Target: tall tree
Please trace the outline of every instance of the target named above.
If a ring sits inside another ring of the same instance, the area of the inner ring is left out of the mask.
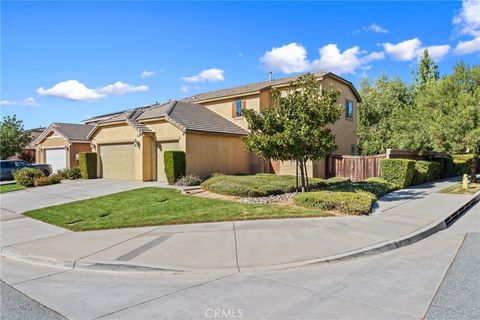
[[[15,115],[4,117],[0,124],[0,159],[5,159],[18,153],[22,151],[22,150],[32,139],[30,134],[25,132],[23,126],[22,121],[17,119]]]
[[[295,81],[290,83],[289,87],[282,92],[276,89],[272,89],[273,108],[263,108],[258,112],[248,109],[243,110],[243,114],[247,121],[250,131],[245,139],[247,150],[252,151],[265,159],[284,161],[298,161],[300,168],[300,173],[302,184],[302,191],[305,191],[306,183],[306,174],[305,165],[307,161],[324,158],[333,153],[337,148],[335,137],[327,126],[336,122],[340,117],[343,106],[338,103],[339,92],[331,88],[322,89],[317,78],[312,74],[308,73],[301,76]]]
[[[359,152],[363,155],[368,155],[384,153],[386,148],[397,147],[397,141],[393,139],[394,129],[395,126],[394,119],[399,118],[411,103],[411,99],[408,88],[404,82],[398,78],[388,79],[385,75],[381,75],[374,83],[365,79],[360,83],[360,93],[362,100],[358,108],[359,112],[358,125]]]
[[[429,82],[437,81],[440,77],[438,70],[438,66],[436,64],[430,56],[427,49],[425,49],[419,62],[418,69],[416,73],[416,86],[422,86]]]

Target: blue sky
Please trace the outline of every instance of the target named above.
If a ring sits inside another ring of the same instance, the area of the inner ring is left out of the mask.
[[[479,64],[480,58],[480,1],[425,2],[250,2],[77,2],[1,2],[1,116],[15,114],[23,121],[26,128],[45,126],[55,121],[77,123],[87,117],[186,96],[201,92],[266,80],[271,69],[275,78],[312,70],[330,70],[357,84],[363,76],[374,78],[383,73],[410,81],[422,48],[429,48],[438,63],[441,73],[449,73],[456,62],[462,60],[469,64]]]

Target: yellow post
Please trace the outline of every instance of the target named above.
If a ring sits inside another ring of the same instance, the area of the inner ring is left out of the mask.
[[[469,181],[468,176],[469,175],[465,174],[463,176],[463,183],[462,185],[463,189],[468,189]]]

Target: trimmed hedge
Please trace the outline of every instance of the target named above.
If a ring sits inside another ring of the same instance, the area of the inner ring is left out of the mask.
[[[282,194],[295,191],[296,184],[295,180],[295,176],[259,173],[255,175],[238,176],[230,175],[217,175],[210,178],[201,184],[202,189],[221,194],[242,197],[262,197],[272,195]],[[336,177],[327,180],[316,178],[309,178],[309,184],[311,189],[317,189],[327,187],[331,185],[345,183],[349,179]]]
[[[330,211],[333,210],[348,214],[357,215],[367,214],[370,210],[376,198],[373,194],[366,192],[339,192],[324,190],[326,191],[310,192],[303,193],[294,197],[294,202],[295,204],[303,207]]]
[[[431,181],[441,179],[444,173],[443,172],[444,168],[442,163],[433,161],[415,161],[415,171],[412,183],[413,185],[420,184]]]
[[[457,155],[452,155],[454,168],[454,175],[459,176],[466,174],[470,175],[471,171],[471,167],[474,160],[476,159],[477,161],[477,172],[479,172],[478,159],[478,155],[472,154],[455,154]]]
[[[397,186],[380,178],[370,178],[363,181],[342,184],[329,187],[325,190],[319,191],[302,193],[297,195],[293,198],[294,204],[305,207],[326,210],[332,210],[339,211],[346,214],[357,215],[363,215],[369,213],[374,202],[380,197],[398,188]]]
[[[164,168],[168,183],[173,184],[181,177],[186,175],[186,165],[185,152],[176,150],[169,150],[164,152]]]
[[[394,184],[400,188],[404,188],[411,185],[414,177],[415,171],[415,160],[399,159],[382,159],[380,163],[381,168],[382,176],[386,181]]]
[[[17,184],[21,185],[25,187],[33,187],[34,183],[37,178],[43,177],[46,175],[41,170],[34,168],[30,168],[26,167],[28,168],[21,168],[23,169],[13,171],[12,174],[17,183]]]
[[[81,173],[81,177],[84,179],[93,179],[97,177],[97,153],[95,152],[83,152],[79,153],[79,166]]]

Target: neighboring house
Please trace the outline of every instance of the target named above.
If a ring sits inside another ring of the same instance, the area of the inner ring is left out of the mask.
[[[163,151],[168,150],[183,150],[186,154],[187,174],[195,174],[205,178],[213,172],[220,171],[232,174],[250,172],[250,153],[246,152],[242,137],[247,134],[246,130],[221,116],[201,106],[178,101],[173,101],[144,108],[131,110],[98,123],[88,136],[91,140],[98,155],[98,176],[106,178],[147,181],[151,180],[166,181],[163,163]]]
[[[32,138],[31,142],[24,147],[22,151],[14,156],[13,156],[8,159],[21,159],[31,163],[35,163],[36,156],[36,152],[34,142],[37,138],[46,128],[44,127],[38,127],[40,128],[28,129],[30,130],[25,130],[25,133],[29,133],[30,134]]]
[[[53,123],[40,134],[34,142],[36,150],[36,163],[47,163],[52,165],[52,170],[55,172],[60,169],[77,167],[79,165],[78,160],[78,154],[81,152],[91,151],[91,143],[87,136],[94,126],[89,125],[60,123]]]
[[[148,181],[153,180],[166,181],[163,166],[163,151],[172,149],[186,151],[187,174],[195,174],[205,178],[215,172],[223,172],[228,174],[268,172],[279,174],[295,174],[295,164],[288,162],[266,161],[246,151],[242,137],[247,134],[248,126],[246,121],[241,115],[241,110],[246,108],[258,111],[262,108],[272,107],[271,88],[287,88],[290,82],[299,76],[294,76],[200,94],[178,101],[141,107],[124,112],[119,112],[87,119],[84,123],[97,123],[89,136],[98,155],[98,176],[108,178]],[[357,118],[357,103],[361,100],[359,94],[350,82],[333,73],[315,73],[323,87],[331,86],[341,91],[339,100],[345,107],[341,117],[331,128],[336,137],[338,147],[337,154],[356,154],[357,146],[356,126]],[[316,177],[325,177],[325,160],[307,163],[308,175]]]

